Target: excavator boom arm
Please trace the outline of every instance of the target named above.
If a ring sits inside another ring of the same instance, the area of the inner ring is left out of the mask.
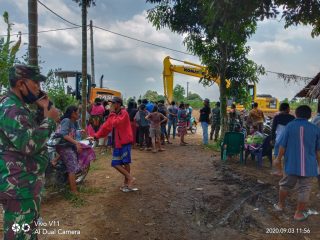
[[[164,94],[168,101],[169,102],[171,102],[173,98],[173,85],[174,73],[178,73],[195,77],[208,79],[209,80],[219,85],[220,85],[220,79],[219,77],[210,75],[208,71],[207,67],[192,63],[187,61],[183,61],[171,58],[168,56],[164,59],[163,64],[164,65],[163,74]],[[176,60],[188,65],[172,65],[170,61],[170,59]],[[230,82],[231,81],[227,80],[227,87],[230,87]]]

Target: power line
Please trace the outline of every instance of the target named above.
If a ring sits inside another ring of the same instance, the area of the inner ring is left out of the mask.
[[[190,53],[185,52],[178,50],[170,48],[160,45],[146,41],[136,38],[132,37],[122,34],[115,32],[112,31],[101,27],[95,26],[92,27],[111,33],[125,38],[126,38],[140,42],[150,45],[165,49],[180,53],[193,56],[196,56]]]
[[[174,49],[170,48],[160,45],[146,41],[136,38],[132,37],[122,34],[112,31],[102,27],[96,26],[92,26],[94,27],[101,30],[117,35],[122,37],[140,42],[157,47],[180,53],[188,55],[195,56],[195,55],[189,53]],[[37,0],[39,3],[49,11],[64,21],[75,26],[80,27],[82,26],[77,24],[71,22],[60,15],[52,10],[39,0]]]
[[[53,32],[67,30],[80,28],[81,26],[77,27],[69,27],[63,28],[53,29],[38,31],[38,33],[42,33]],[[17,35],[19,34],[24,35],[28,35],[28,33],[18,33],[14,34],[11,35]],[[6,37],[9,35],[0,35],[0,37]]]
[[[58,17],[66,22],[67,22],[72,25],[79,27],[81,27],[81,25],[76,24],[72,22],[71,22],[68,20],[64,18],[52,10],[44,4],[39,0],[37,0],[39,3],[49,11]]]

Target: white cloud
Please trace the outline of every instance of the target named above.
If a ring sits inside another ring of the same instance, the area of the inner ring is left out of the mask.
[[[148,83],[152,83],[157,81],[152,77],[149,77],[144,80]]]
[[[251,54],[254,55],[262,55],[267,53],[276,54],[296,54],[302,51],[302,49],[300,46],[296,46],[292,44],[282,41],[274,40],[276,41],[268,41],[260,42],[254,41],[250,42],[251,50]]]

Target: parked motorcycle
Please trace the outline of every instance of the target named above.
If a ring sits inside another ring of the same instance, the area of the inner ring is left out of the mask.
[[[272,117],[268,116],[265,119],[265,121],[263,125],[263,133],[269,136],[270,134],[271,136],[272,126],[272,119],[273,121]]]
[[[49,162],[45,175],[46,181],[45,185],[48,186],[64,185],[68,183],[68,175],[66,166],[60,158],[58,159],[56,164],[53,164],[53,162],[58,156],[56,148],[66,146],[66,144],[72,144],[61,140],[64,138],[61,134],[57,133],[53,133],[46,144],[48,152]],[[79,184],[83,182],[86,177],[88,173],[90,168],[90,163],[86,167],[76,174],[76,183]],[[80,143],[93,147],[93,142],[86,140],[82,140]]]

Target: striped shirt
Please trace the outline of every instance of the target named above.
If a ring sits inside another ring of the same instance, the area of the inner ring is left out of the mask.
[[[304,176],[307,177],[318,176],[318,165],[316,157],[316,151],[320,151],[320,129],[316,126],[305,119],[295,119],[287,125],[281,137],[280,142],[280,146],[285,147],[285,173],[288,175]]]

